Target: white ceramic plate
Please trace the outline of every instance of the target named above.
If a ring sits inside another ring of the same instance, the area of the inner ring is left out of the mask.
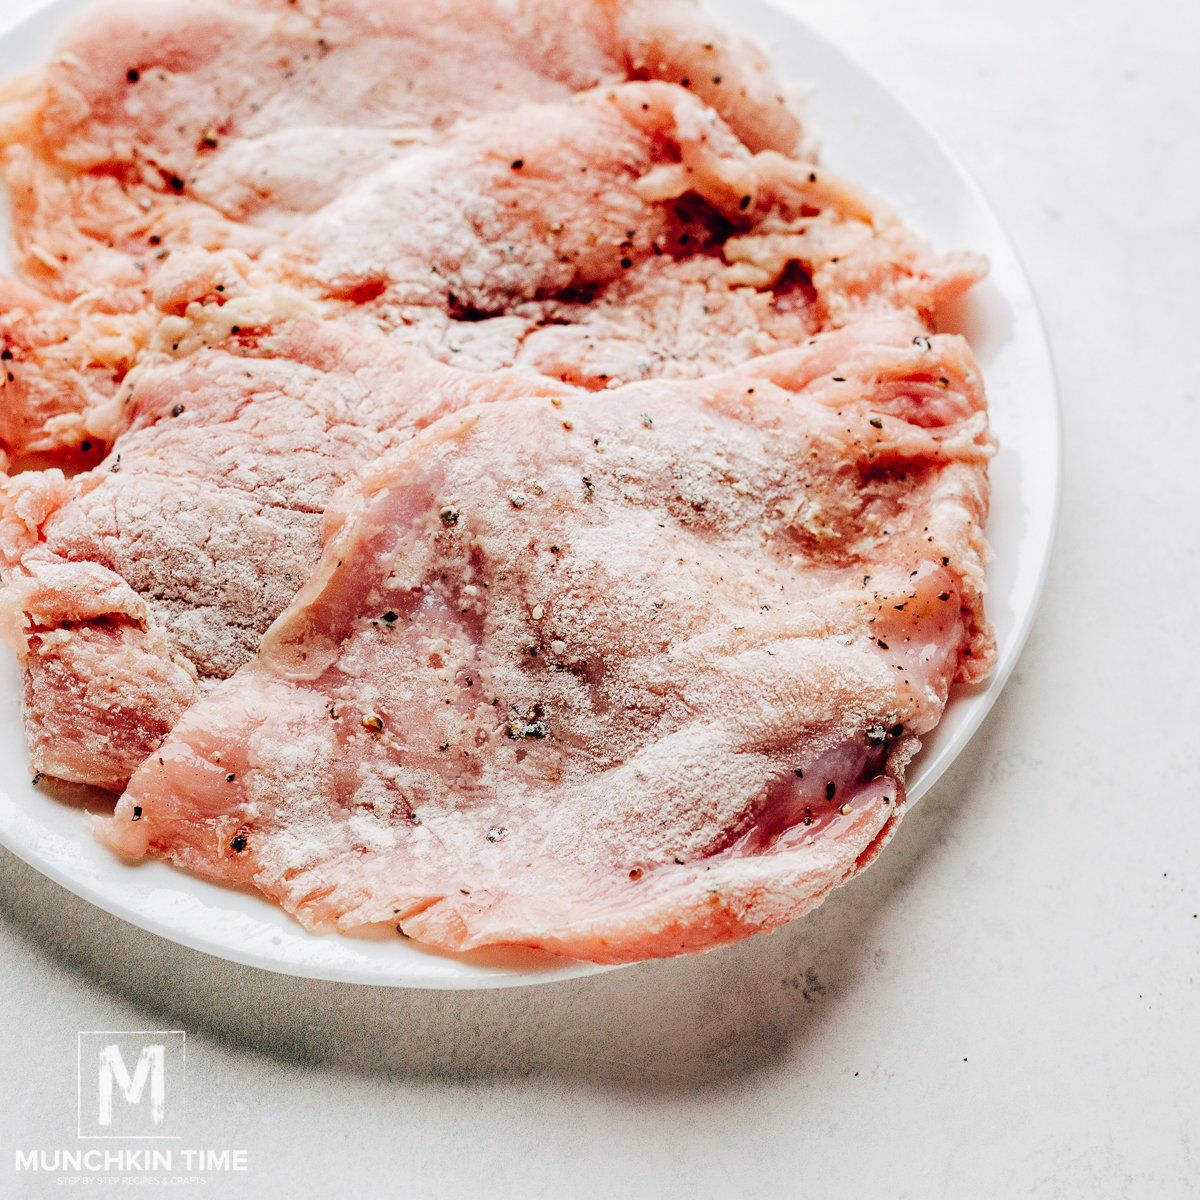
[[[1012,671],[1032,620],[1049,556],[1057,508],[1059,474],[1059,420],[1051,360],[1036,305],[1013,248],[975,185],[943,146],[862,69],[798,20],[760,0],[710,0],[710,7],[727,25],[749,35],[770,51],[783,80],[813,89],[807,111],[828,165],[890,200],[910,225],[944,249],[967,248],[987,254],[992,273],[964,305],[956,326],[970,337],[987,381],[993,422],[1002,447],[993,468],[993,516],[987,532],[997,555],[989,573],[989,608],[999,642],[999,661],[987,684],[956,692],[941,724],[910,769],[909,795],[914,802],[931,787],[976,730]],[[218,887],[157,862],[129,866],[91,840],[82,799],[31,787],[21,723],[19,672],[7,653],[0,664],[0,841],[35,868],[100,908],[179,943],[231,960],[279,972],[367,984],[440,988],[513,986],[568,978],[602,969],[536,952],[494,951],[455,956],[428,950],[406,940],[309,935],[280,910],[253,892]],[[0,38],[0,77],[44,62],[67,15],[86,6],[87,0],[59,0]]]

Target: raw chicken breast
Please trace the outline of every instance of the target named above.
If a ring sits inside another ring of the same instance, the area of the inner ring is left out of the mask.
[[[978,257],[930,248],[884,204],[827,169],[760,50],[713,27],[694,0],[110,0],[78,18],[48,66],[0,88],[0,146],[21,280],[0,280],[0,630],[21,660],[32,769],[122,794],[99,834],[124,855],[162,858],[215,880],[255,886],[314,931],[384,925],[448,951],[514,943],[611,963],[709,948],[796,917],[874,857],[903,813],[905,768],[957,683],[983,678],[995,654],[982,600],[990,440],[982,384],[965,341],[936,333],[939,315],[985,272]]]
[[[124,426],[112,455],[94,469],[68,480],[57,470],[27,473],[10,480],[0,516],[0,549],[8,585],[0,602],[26,670],[26,717],[33,767],[46,774],[119,791],[195,696],[198,681],[226,677],[252,655],[262,634],[308,576],[319,554],[321,516],[329,497],[357,470],[444,413],[478,399],[469,377],[381,339],[336,325],[299,321],[266,330],[240,330],[180,360],[142,366],[117,418]],[[490,378],[489,396],[569,393],[565,385],[498,372]],[[249,311],[233,304],[220,312],[226,320]]]
[[[662,7],[633,3],[581,6],[561,29],[535,4],[516,21],[496,18],[496,64],[517,58],[545,84],[475,88],[448,89],[464,72],[465,33],[453,20],[414,23],[389,9],[325,6],[318,23],[295,11],[189,3],[92,18],[27,99],[11,102],[6,157],[21,264],[30,280],[71,313],[114,329],[106,342],[124,351],[108,372],[64,373],[54,353],[20,346],[24,391],[14,394],[8,450],[68,449],[97,438],[90,410],[113,395],[160,319],[286,284],[334,315],[381,330],[444,361],[479,371],[517,365],[594,389],[634,378],[703,375],[843,323],[865,308],[892,308],[929,316],[978,278],[983,267],[971,256],[938,257],[881,206],[807,161],[780,152],[801,145],[801,133],[764,64],[699,25],[689,2]],[[342,51],[370,58],[355,86],[375,79],[367,101],[353,88],[331,101],[332,72],[351,69]],[[403,88],[384,69],[391,37],[423,67]],[[576,57],[558,52],[574,21],[581,21]],[[687,74],[695,54],[714,61],[701,80]],[[41,423],[46,393],[55,394],[55,422]],[[678,81],[619,82],[630,74]],[[580,81],[617,80],[577,93]],[[176,108],[185,87],[194,101]]]
[[[122,0],[85,14],[44,73],[14,92],[0,127],[19,204],[15,231],[28,270],[59,295],[96,281],[96,267],[82,264],[80,239],[95,242],[98,255],[115,232],[111,211],[127,208],[127,223],[169,218],[182,205],[190,221],[205,220],[188,202],[200,201],[222,217],[280,228],[333,200],[357,180],[418,146],[438,143],[462,119],[531,103],[565,103],[583,89],[632,77],[686,81],[753,150],[795,151],[803,135],[764,59],[745,44],[713,28],[691,0],[591,0],[566,6],[547,0],[473,4],[444,0],[417,5],[351,0],[308,7],[261,1],[236,5],[210,0]],[[145,247],[118,240],[119,248],[146,261]],[[694,81],[688,78],[697,52],[708,64]],[[135,292],[139,281],[125,270],[121,281]]]
[[[495,401],[445,417],[363,471],[326,512],[326,550],[312,578],[265,636],[253,660],[195,704],[135,775],[105,835],[124,853],[158,855],[215,878],[253,883],[314,929],[394,923],[409,935],[451,950],[513,942],[610,963],[707,948],[794,917],[874,856],[902,810],[904,764],[941,715],[952,681],[985,670],[992,648],[979,604],[989,440],[975,368],[960,339],[914,337],[894,322],[856,340],[844,333],[699,385],[631,384],[597,400],[573,396]]]

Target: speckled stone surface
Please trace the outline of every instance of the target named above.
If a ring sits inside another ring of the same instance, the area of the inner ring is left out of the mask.
[[[1017,672],[984,728],[870,872],[799,925],[706,957],[653,964],[545,988],[481,993],[389,992],[270,976],[185,951],[95,910],[0,852],[0,1196],[71,1196],[80,1188],[14,1173],[15,1149],[75,1146],[75,1033],[93,1029],[180,1029],[188,1031],[188,1146],[247,1149],[251,1170],[168,1193],[215,1197],[766,1197],[1181,1198],[1200,1194],[1200,796],[1192,748],[1200,721],[1197,532],[1200,486],[1190,450],[1200,376],[1200,165],[1195,132],[1200,8],[1171,0],[1100,0],[790,3],[875,72],[974,170],[1021,250],[1042,303],[1058,362],[1065,414],[1066,478],[1060,537],[1040,618]],[[37,8],[37,0],[5,0],[0,25]],[[90,1189],[85,1194],[155,1194],[158,1188]]]

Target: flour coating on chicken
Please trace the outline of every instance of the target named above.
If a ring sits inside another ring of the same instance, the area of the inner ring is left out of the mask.
[[[50,63],[0,91],[0,139],[20,278],[0,281],[0,446],[9,468],[0,496],[0,624],[22,663],[32,770],[120,795],[99,833],[116,850],[258,889],[317,932],[384,925],[449,951],[515,943],[607,963],[707,949],[794,918],[875,857],[903,813],[905,769],[959,683],[983,678],[995,653],[983,603],[990,436],[980,372],[962,338],[938,333],[938,315],[984,274],[975,255],[935,251],[878,199],[828,170],[761,51],[715,27],[692,0],[429,0],[111,0],[79,17]]]

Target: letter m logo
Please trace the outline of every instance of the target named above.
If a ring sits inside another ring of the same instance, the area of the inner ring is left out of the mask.
[[[87,1138],[172,1138],[181,1136],[180,1123],[185,1065],[185,1034],[180,1031],[101,1031],[78,1034],[78,1135]]]
[[[143,1047],[132,1077],[126,1068],[119,1043],[110,1043],[100,1049],[98,1079],[98,1118],[100,1126],[109,1127],[113,1126],[113,1099],[114,1085],[118,1088],[125,1101],[136,1105],[141,1101],[148,1079],[150,1086],[150,1119],[153,1125],[161,1125],[165,1117],[165,1048],[163,1044],[150,1044]]]

